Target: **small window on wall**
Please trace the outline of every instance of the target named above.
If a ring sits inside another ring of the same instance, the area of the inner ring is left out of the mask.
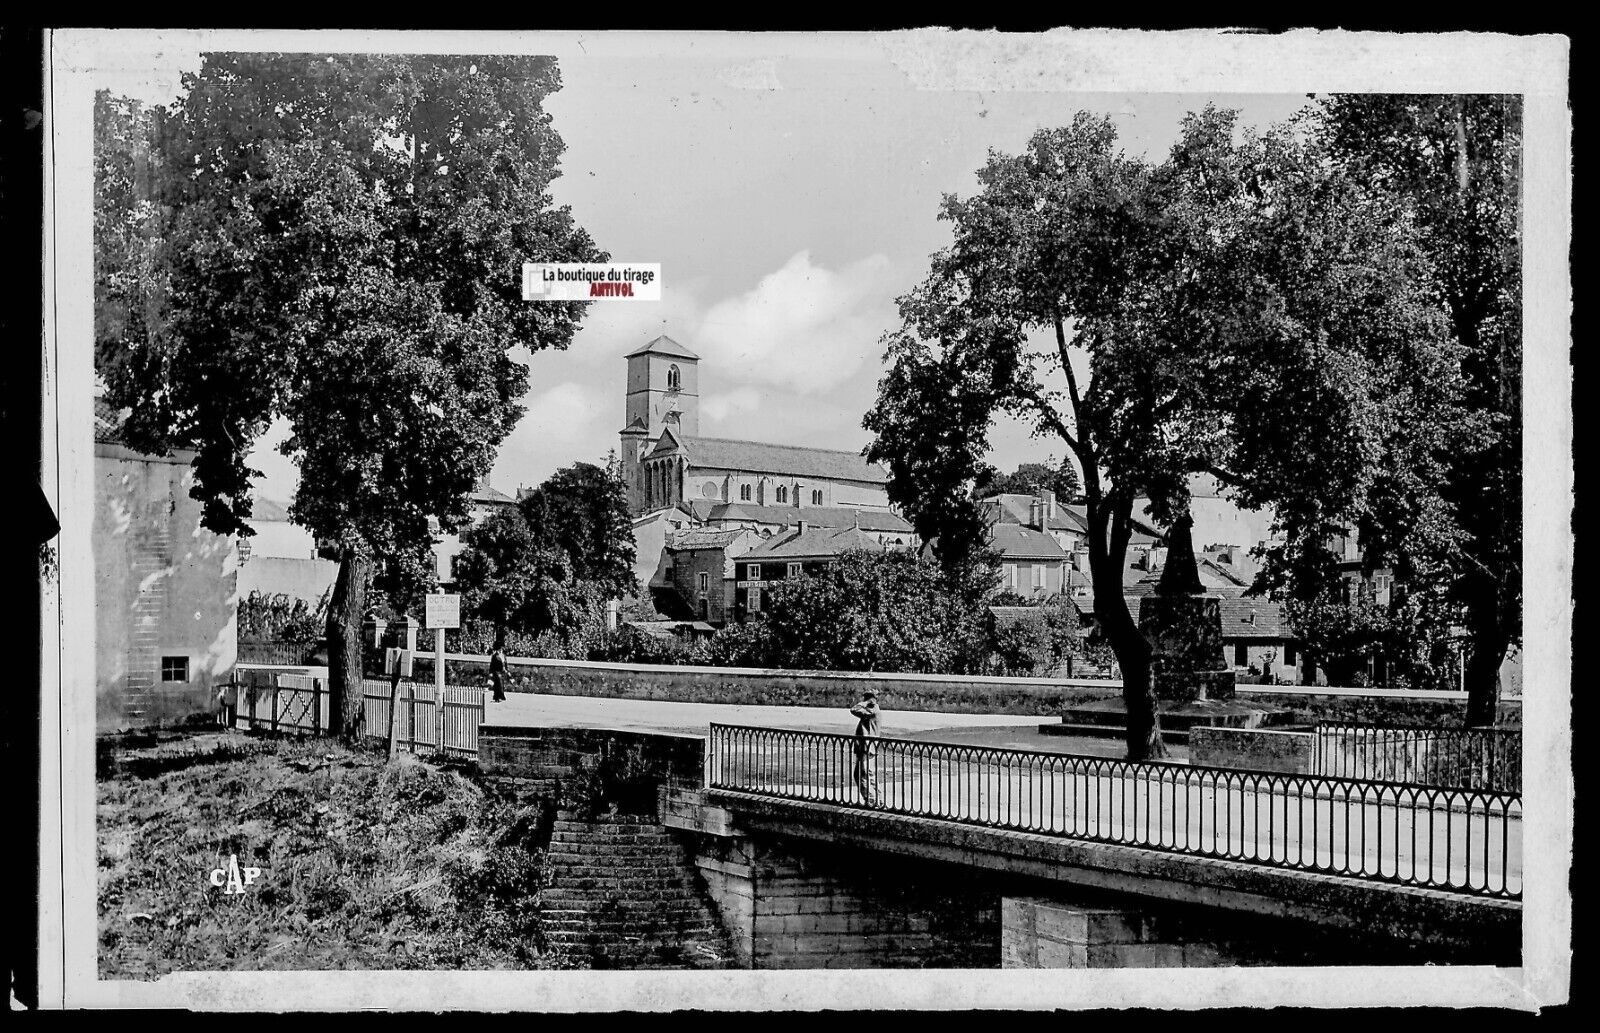
[[[161,681],[165,683],[170,682],[187,682],[189,678],[189,658],[185,656],[163,656],[161,662]]]
[[[780,486],[776,488],[776,502],[780,504],[787,504],[788,489],[784,486]]]
[[[820,490],[813,490],[811,494],[811,504],[814,506],[821,506],[823,503],[823,492]]]
[[[802,564],[798,562],[791,562],[787,564],[787,577],[790,579],[795,579],[802,576]]]
[[[669,366],[667,374],[667,386],[669,391],[677,391],[681,389],[681,374],[678,366],[674,364]]]
[[[699,592],[704,593],[708,592],[709,588],[709,572],[700,572],[698,575],[698,588]]]
[[[752,487],[748,484],[740,485],[739,493],[741,501],[750,501],[752,497]]]
[[[761,567],[757,564],[751,564],[746,566],[746,580],[755,581],[760,580],[761,574]]]
[[[1032,567],[1032,584],[1034,588],[1043,588],[1045,585],[1045,565],[1039,564]]]

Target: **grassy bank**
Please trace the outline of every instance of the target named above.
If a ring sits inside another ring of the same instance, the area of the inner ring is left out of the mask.
[[[547,832],[542,815],[458,767],[442,767],[406,755],[387,765],[381,752],[351,749],[326,740],[266,740],[231,731],[123,740],[103,752],[98,789],[99,970],[102,978],[153,978],[175,970],[298,969],[518,969],[556,966],[543,949],[537,909]],[[230,855],[263,872],[246,893],[229,895],[209,881],[210,871],[227,865]]]

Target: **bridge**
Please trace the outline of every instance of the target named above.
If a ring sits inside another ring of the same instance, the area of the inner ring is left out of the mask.
[[[1247,964],[1516,963],[1520,952],[1522,845],[1520,795],[1498,789],[1303,775],[887,738],[877,741],[873,767],[880,799],[866,802],[855,784],[853,738],[825,732],[712,723],[704,735],[595,728],[481,728],[479,763],[484,772],[554,779],[577,770],[600,775],[623,806],[648,811],[684,842],[684,854],[745,963],[757,968],[913,965],[1057,967],[1202,966]]]

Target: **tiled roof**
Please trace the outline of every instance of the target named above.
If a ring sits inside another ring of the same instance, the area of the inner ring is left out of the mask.
[[[257,494],[252,497],[252,511],[249,519],[266,522],[287,522],[290,518],[285,507],[277,502]]]
[[[1049,535],[1017,524],[997,523],[990,527],[989,542],[990,546],[1000,552],[1003,560],[1041,559],[1065,561],[1070,554]]]
[[[876,539],[855,527],[837,528],[808,527],[802,532],[797,529],[772,538],[754,547],[741,558],[741,562],[775,559],[796,559],[833,557],[853,549],[862,549],[881,552],[885,549]]]
[[[879,467],[853,452],[728,439],[682,436],[664,434],[651,455],[670,454],[675,450],[672,443],[676,438],[694,467],[756,473],[766,473],[880,484],[887,483],[887,474]]]
[[[980,505],[991,522],[1011,524],[1031,525],[1031,509],[1038,496],[1016,493],[1002,493],[980,500]],[[1062,503],[1057,503],[1055,515],[1045,521],[1047,529],[1081,533],[1086,525]]]
[[[668,540],[668,548],[677,550],[723,548],[743,536],[752,533],[746,529],[736,529],[720,531],[701,529],[679,531]]]
[[[1293,637],[1280,603],[1260,597],[1223,598],[1220,605],[1221,611],[1222,634],[1225,639],[1255,638],[1260,639],[1287,639]]]
[[[772,524],[794,524],[801,520],[820,527],[841,527],[858,526],[864,530],[912,533],[914,528],[907,520],[892,511],[847,507],[806,507],[766,506],[747,503],[712,503],[703,519],[711,522],[741,520]]]
[[[628,358],[649,353],[653,353],[698,360],[697,355],[685,346],[665,335],[660,335],[624,356]]]
[[[488,485],[479,485],[470,494],[471,501],[484,504],[497,504],[502,505],[515,504],[515,500],[509,496]]]

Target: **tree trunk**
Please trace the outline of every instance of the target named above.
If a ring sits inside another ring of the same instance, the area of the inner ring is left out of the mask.
[[[363,673],[362,627],[365,611],[365,588],[370,560],[359,550],[345,546],[341,551],[339,568],[328,611],[327,628],[329,664],[330,719],[334,731],[342,738],[353,741],[362,734],[364,710],[362,683]]]
[[[1129,611],[1123,593],[1123,566],[1126,561],[1125,539],[1119,544],[1111,534],[1111,541],[1091,539],[1090,556],[1091,573],[1094,584],[1096,617],[1115,656],[1122,675],[1128,754],[1128,760],[1164,759],[1168,754],[1159,726],[1151,660],[1152,648]],[[1091,537],[1096,530],[1091,518]]]
[[[1471,637],[1470,654],[1465,665],[1464,678],[1467,695],[1466,722],[1468,726],[1493,725],[1497,716],[1499,697],[1499,670],[1509,646],[1509,638],[1501,618],[1497,586],[1481,575],[1468,605],[1467,626]]]

